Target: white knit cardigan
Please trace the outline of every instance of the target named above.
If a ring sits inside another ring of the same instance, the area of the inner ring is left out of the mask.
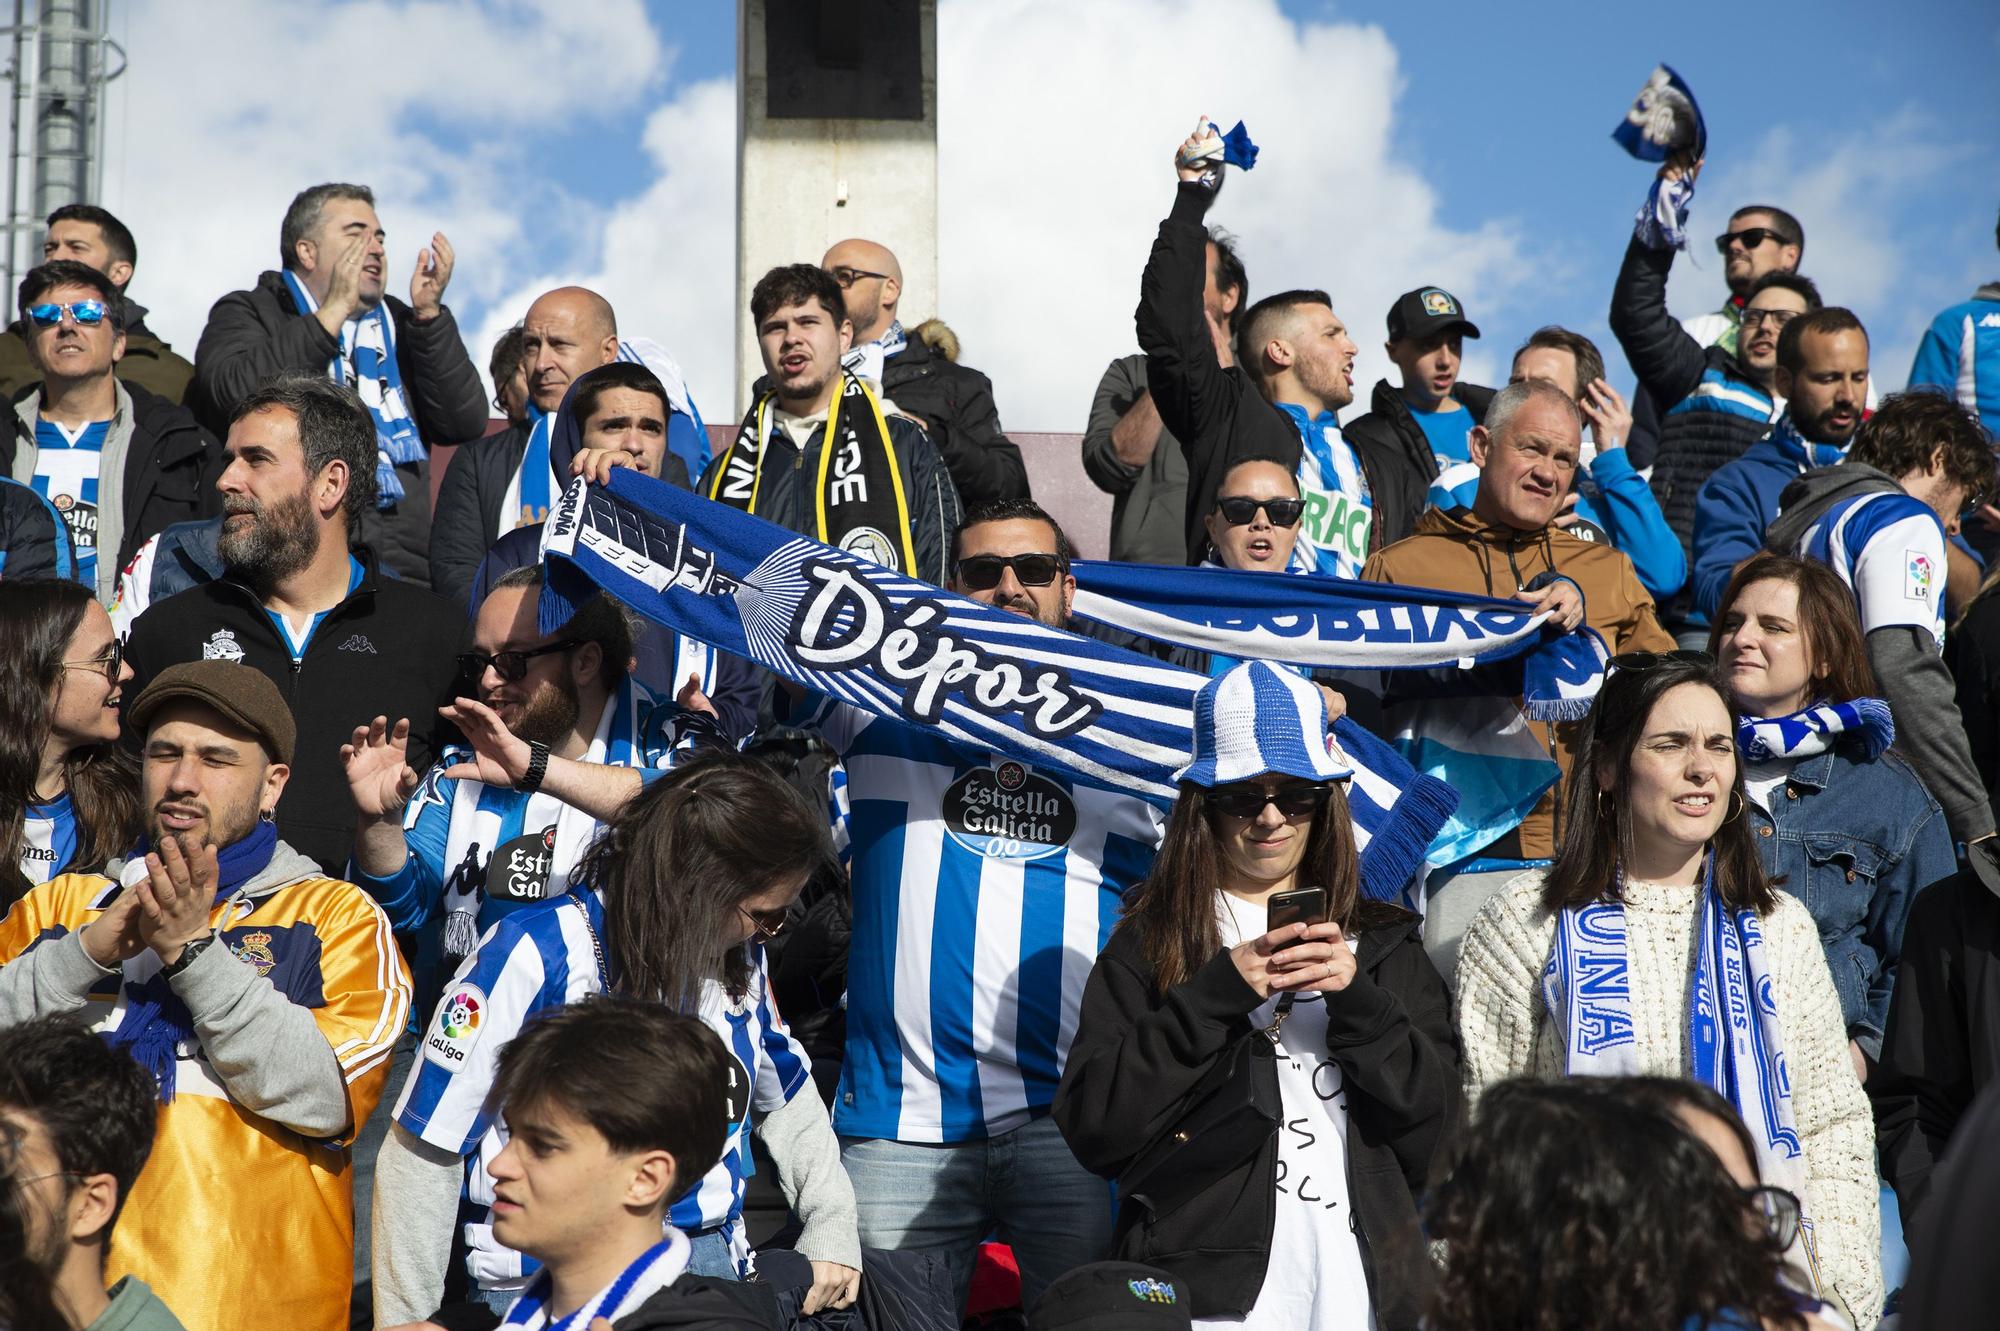
[[[1853,1069],[1841,1008],[1812,918],[1800,900],[1780,892],[1777,907],[1763,922],[1798,1131],[1806,1157],[1806,1195],[1801,1199],[1814,1227],[1823,1281],[1857,1327],[1873,1327],[1884,1300],[1874,1128],[1870,1105]],[[1555,1080],[1565,1074],[1559,1036],[1549,1023],[1540,980],[1553,946],[1557,917],[1541,903],[1544,873],[1536,869],[1514,879],[1485,903],[1464,937],[1456,973],[1457,1015],[1468,1105],[1497,1082],[1520,1074]],[[1689,1077],[1686,1025],[1698,933],[1698,887],[1626,882],[1625,903],[1632,1013],[1645,1074]]]

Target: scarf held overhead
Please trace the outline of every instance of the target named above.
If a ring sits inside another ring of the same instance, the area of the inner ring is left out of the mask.
[[[873,714],[936,729],[948,739],[1061,770],[1079,780],[1165,802],[1177,793],[1173,777],[1193,751],[1193,700],[1206,677],[978,603],[646,477],[620,472],[606,488],[577,482],[566,491],[545,531],[542,624],[560,625],[599,587],[671,629],[764,666],[783,678]],[[1388,746],[1343,718],[1336,733],[1358,769],[1350,793],[1366,891],[1385,899],[1397,894],[1422,864],[1424,849],[1456,802],[1450,788],[1415,773]]]
[[[378,445],[377,474],[377,507],[387,509],[404,499],[404,491],[395,467],[419,462],[426,456],[404,394],[395,347],[394,321],[385,300],[367,312],[341,326],[339,350],[328,365],[331,381],[356,389],[375,426]],[[302,317],[316,314],[318,303],[296,275],[287,268],[282,276]]]

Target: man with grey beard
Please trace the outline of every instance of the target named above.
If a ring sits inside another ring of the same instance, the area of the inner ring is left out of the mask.
[[[166,666],[189,660],[220,659],[248,663],[273,679],[294,713],[299,737],[291,778],[274,813],[283,839],[331,873],[346,872],[356,817],[339,751],[355,730],[379,715],[411,718],[410,760],[421,770],[433,760],[441,708],[452,704],[466,622],[450,602],[380,571],[374,552],[357,538],[362,516],[374,502],[377,447],[373,422],[354,392],[313,374],[272,377],[235,407],[226,442],[226,466],[217,482],[223,516],[217,543],[223,576],[155,603],[133,625],[125,656],[137,674],[133,694]]]

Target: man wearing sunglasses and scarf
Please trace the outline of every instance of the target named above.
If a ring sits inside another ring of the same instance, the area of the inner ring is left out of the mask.
[[[424,930],[442,915],[444,966],[455,970],[493,922],[524,906],[564,894],[578,859],[605,823],[640,789],[700,742],[723,743],[710,717],[654,697],[626,669],[633,654],[633,627],[622,607],[604,593],[589,599],[557,634],[542,634],[536,624],[543,569],[533,564],[505,574],[479,607],[470,652],[459,656],[463,694],[441,712],[457,724],[469,743],[449,746],[423,777],[406,762],[411,719],[379,717],[356,727],[341,756],[357,814],[352,877],[383,906],[398,934]]]
[[[6,463],[11,478],[35,489],[64,517],[74,547],[78,575],[106,604],[112,600],[120,567],[148,540],[170,524],[212,516],[220,505],[213,485],[223,466],[222,449],[185,408],[115,376],[125,346],[124,305],[109,277],[74,260],[56,260],[31,270],[21,284],[18,305],[31,356],[41,370],[41,385],[17,401]]]

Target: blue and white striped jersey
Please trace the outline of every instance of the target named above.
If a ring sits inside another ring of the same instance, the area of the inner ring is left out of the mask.
[[[1275,404],[1289,416],[1301,435],[1302,451],[1298,472],[1300,495],[1307,502],[1292,560],[1294,568],[1346,579],[1358,578],[1369,553],[1372,524],[1372,493],[1355,449],[1345,441],[1333,412],[1325,412],[1310,420],[1302,406]]]
[[[501,1048],[532,1018],[602,989],[593,937],[606,929],[602,899],[594,889],[513,912],[496,922],[458,972],[420,1036],[420,1055],[394,1112],[397,1124],[434,1147],[468,1157],[464,1199],[473,1217],[465,1224],[469,1272],[484,1288],[517,1287],[533,1274],[538,1264],[495,1241],[491,1228],[492,1180],[485,1167],[506,1144],[504,1127],[487,1103]],[[700,1015],[742,1064],[753,1091],[749,1112],[733,1129],[722,1159],[668,1214],[669,1224],[689,1233],[734,1223],[740,1215],[745,1179],[751,1171],[748,1137],[755,1117],[781,1107],[810,1082],[810,1060],[782,1024],[769,993],[761,946],[753,944],[750,983],[742,999],[732,999],[718,984],[705,986]]]
[[[79,831],[70,795],[65,792],[46,802],[32,802],[24,806],[21,847],[18,868],[31,886],[46,882],[64,872],[78,851]]]
[[[1884,627],[1907,625],[1924,629],[1941,649],[1945,635],[1946,537],[1941,519],[1926,504],[1900,491],[1878,491],[1835,502],[1801,536],[1797,554],[1828,564],[1856,595],[1864,634]]]
[[[835,1125],[840,1134],[929,1143],[963,1142],[1011,1131],[1048,1111],[1075,1028],[1085,981],[1117,917],[1123,893],[1149,870],[1164,825],[1165,807],[1131,794],[1094,788],[987,751],[945,741],[936,733],[823,699],[803,723],[818,729],[843,760],[845,782],[833,794],[846,802],[854,917],[848,979],[848,1039]]]

